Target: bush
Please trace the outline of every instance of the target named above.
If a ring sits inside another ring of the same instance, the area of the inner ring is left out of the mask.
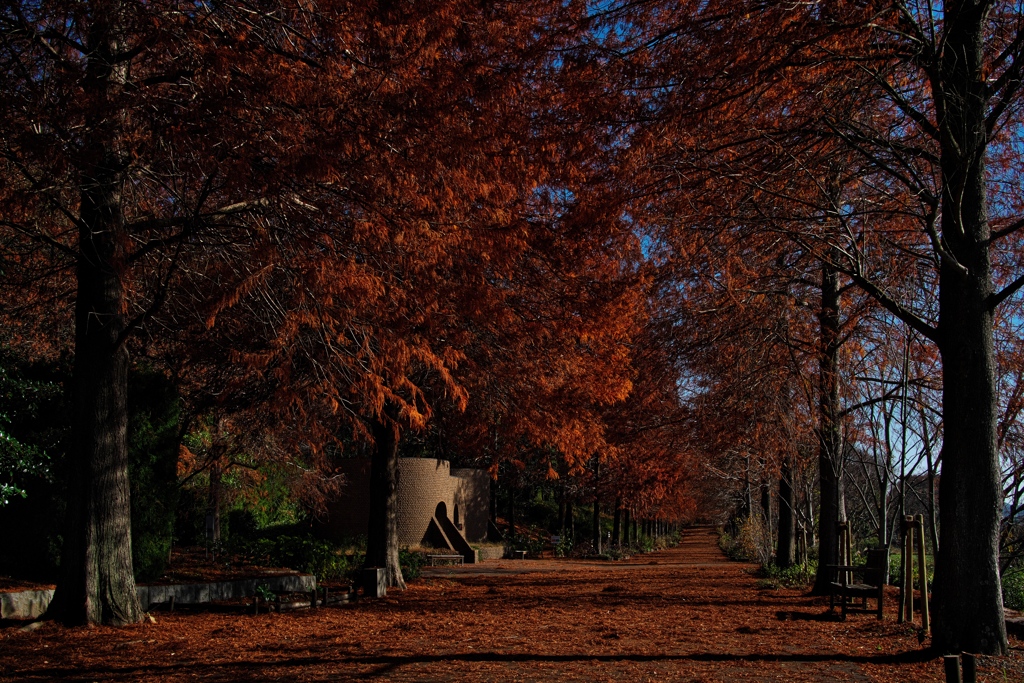
[[[558,542],[554,547],[554,552],[557,557],[569,557],[572,553],[575,546],[575,542],[572,534],[567,530],[565,534],[561,535]]]
[[[729,559],[740,561],[749,561],[749,558],[743,545],[737,537],[725,531],[721,531],[719,538],[719,546]]]
[[[129,386],[129,419],[127,439],[128,446],[133,566],[137,580],[150,580],[160,575],[168,563],[180,490],[177,481],[177,462],[179,450],[179,399],[173,383],[159,372],[141,370],[131,375]]]
[[[254,540],[241,540],[233,543],[233,550],[252,562],[290,568],[299,571],[314,574],[319,582],[346,578],[362,564],[362,556],[358,554],[351,556],[343,553],[329,542],[310,536],[281,535],[274,538],[262,538]]]
[[[759,588],[776,588],[780,587],[793,588],[806,588],[814,579],[817,568],[813,565],[796,565],[783,569],[772,563],[766,563],[760,568],[759,573],[761,578],[758,582]]]
[[[1002,589],[1004,606],[1014,610],[1024,610],[1024,569],[1019,568],[1015,569],[1010,568],[1002,577]]]
[[[771,534],[764,521],[760,515],[751,515],[741,522],[736,540],[742,548],[745,557],[749,560],[765,565],[771,562],[774,555],[773,544]]]
[[[658,544],[660,548],[670,548],[678,546],[681,539],[681,535],[679,531],[673,531],[664,535],[658,539]]]
[[[421,567],[426,563],[427,559],[425,553],[411,551],[407,548],[402,548],[399,552],[399,562],[402,573],[405,580],[414,580],[420,577],[421,571]]]
[[[891,553],[889,564],[889,581],[890,585],[899,586],[902,579],[902,553]],[[930,555],[926,555],[926,568],[928,575],[929,586],[931,586],[934,580],[934,572],[933,557]],[[916,555],[912,560],[912,567],[914,574],[914,586],[919,589],[920,587],[917,560]]]
[[[69,383],[69,368],[60,363],[31,365],[0,344],[0,501],[0,524],[6,549],[17,549],[16,552],[0,552],[0,572],[40,580],[56,580],[62,542],[61,532],[65,519],[67,494],[64,489],[68,464],[65,452],[68,443],[70,407],[63,387]]]
[[[605,551],[604,555],[607,559],[616,561],[621,560],[628,556],[628,550],[618,546],[609,546]]]
[[[633,544],[633,548],[636,552],[649,553],[655,550],[655,542],[650,536],[643,535]]]
[[[524,550],[531,555],[538,556],[543,552],[545,544],[545,533],[536,529],[532,529],[533,535],[521,534],[513,534],[508,540],[506,544],[506,552],[510,555],[512,551],[519,550]]]

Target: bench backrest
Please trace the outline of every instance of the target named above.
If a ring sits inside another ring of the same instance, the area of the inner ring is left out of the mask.
[[[888,567],[888,548],[867,549],[867,559],[864,572],[864,584],[875,586],[883,585],[887,581]]]

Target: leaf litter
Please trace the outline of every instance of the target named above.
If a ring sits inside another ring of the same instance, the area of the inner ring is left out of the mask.
[[[349,605],[256,615],[247,612],[181,611],[155,613],[156,620],[129,627],[66,628],[50,623],[29,633],[11,625],[0,630],[0,680],[7,681],[175,681],[336,680],[421,681],[460,679],[487,681],[825,681],[944,681],[941,659],[919,644],[915,626],[895,622],[895,594],[889,595],[886,617],[881,623],[869,614],[852,614],[845,623],[829,617],[827,600],[795,589],[758,589],[751,565],[729,561],[720,553],[711,529],[687,529],[680,546],[629,563],[564,560],[498,561],[429,573],[402,592]],[[980,659],[979,680],[1024,680],[1024,645],[1012,637],[1009,657]]]

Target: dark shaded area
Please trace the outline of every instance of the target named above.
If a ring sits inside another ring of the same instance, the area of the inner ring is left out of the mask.
[[[18,551],[0,553],[0,573],[13,577],[51,583],[57,578],[66,505],[67,447],[70,433],[69,368],[65,362],[29,365],[19,363],[15,357],[5,356],[1,361],[36,386],[31,403],[20,397],[4,396],[10,401],[19,401],[18,411],[9,411],[18,417],[10,429],[19,439],[45,452],[48,460],[48,476],[25,476],[21,482],[26,492],[26,497],[15,496],[7,506],[0,507],[0,524],[7,547]],[[174,531],[175,512],[180,495],[176,472],[180,423],[179,399],[173,383],[162,373],[144,368],[135,368],[129,378],[128,456],[131,496],[133,561],[137,580],[146,580],[158,576],[166,566]]]

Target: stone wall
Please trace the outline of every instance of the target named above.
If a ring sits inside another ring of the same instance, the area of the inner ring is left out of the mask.
[[[450,464],[446,461],[429,458],[401,458],[399,462],[398,513],[398,538],[399,546],[415,546],[421,543],[430,521],[439,503],[444,503],[446,514],[451,517],[454,504],[454,494],[457,481],[450,476]]]
[[[486,540],[487,521],[489,510],[489,477],[485,470],[467,469],[451,470],[448,461],[426,458],[400,458],[399,463],[399,480],[397,500],[398,526],[398,542],[400,546],[416,546],[422,543],[430,521],[441,502],[448,518],[454,522],[457,514],[466,539],[472,543]],[[346,482],[337,500],[328,503],[326,515],[316,523],[319,534],[336,540],[366,535],[369,517],[369,486],[370,458],[350,458],[341,461],[340,470],[346,477]]]

